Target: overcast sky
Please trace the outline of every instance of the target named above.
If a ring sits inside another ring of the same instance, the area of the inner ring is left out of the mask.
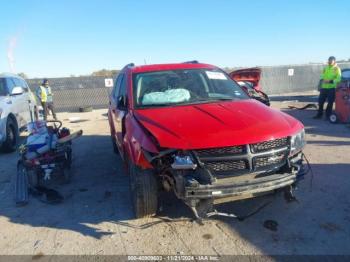
[[[78,0],[42,1],[11,0],[1,2],[0,31],[0,72],[24,72],[30,77],[51,77],[88,74],[99,69],[119,69],[129,62],[140,64],[179,62],[196,59],[200,61],[224,67],[267,65],[296,64],[312,62],[324,62],[331,55],[344,59],[350,59],[350,48],[349,19],[350,1],[301,1],[297,0],[289,1],[266,0],[262,1],[207,0],[141,1],[119,1],[115,0],[87,1]]]

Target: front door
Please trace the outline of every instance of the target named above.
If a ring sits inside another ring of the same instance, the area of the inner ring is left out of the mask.
[[[114,88],[112,96],[111,94],[110,105],[111,109],[110,111],[112,115],[112,122],[114,130],[115,140],[119,151],[123,159],[124,154],[123,143],[123,121],[126,113],[125,109],[121,109],[118,105],[118,101],[120,97],[126,94],[126,76],[124,73],[120,73],[117,79],[115,88]]]

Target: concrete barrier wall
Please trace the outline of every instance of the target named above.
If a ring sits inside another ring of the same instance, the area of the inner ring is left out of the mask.
[[[54,95],[55,104],[57,111],[77,111],[80,107],[91,106],[94,108],[107,108],[108,104],[108,97],[112,88],[105,86],[105,77],[90,77],[53,78],[49,79]],[[283,94],[296,92],[316,90],[322,69],[326,65],[316,64],[311,64],[307,65],[294,65],[267,67],[262,67],[261,87],[268,94]],[[43,79],[29,79],[27,81],[33,91],[38,87],[42,80]],[[342,68],[350,68],[350,63],[343,63],[338,65]]]

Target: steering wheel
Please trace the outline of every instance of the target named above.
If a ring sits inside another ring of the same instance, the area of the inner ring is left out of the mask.
[[[185,90],[188,90],[191,96],[191,100],[193,98],[197,99],[195,98],[203,98],[201,96],[191,90],[187,89]]]

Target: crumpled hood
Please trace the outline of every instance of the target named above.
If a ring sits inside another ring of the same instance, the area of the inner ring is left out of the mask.
[[[303,126],[299,121],[288,115],[278,110],[270,108],[255,100],[249,99],[250,100],[230,101],[192,105],[167,107],[135,110],[134,115],[139,122],[156,138],[160,146],[165,148],[186,149],[192,149],[222,147],[255,143],[273,139],[280,138],[292,135],[301,130]]]

